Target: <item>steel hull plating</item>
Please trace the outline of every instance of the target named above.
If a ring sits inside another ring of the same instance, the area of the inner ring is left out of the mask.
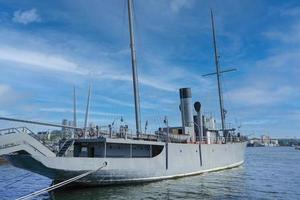
[[[6,157],[14,166],[28,170],[42,175],[48,177],[56,182],[62,181],[91,170],[95,170],[105,162],[109,163],[105,168],[79,180],[74,184],[85,185],[102,185],[152,181],[194,175],[206,172],[220,170],[235,167],[241,165],[244,161],[244,154],[246,145],[245,141],[240,143],[216,144],[184,144],[168,143],[168,151],[166,151],[166,145],[163,150],[158,156],[151,158],[93,158],[71,157],[48,157],[25,155],[7,155]],[[165,153],[168,152],[168,157]]]

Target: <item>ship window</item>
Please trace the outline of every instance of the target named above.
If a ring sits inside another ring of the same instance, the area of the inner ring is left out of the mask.
[[[81,152],[86,152],[87,151],[87,147],[82,147],[81,150]]]
[[[137,144],[132,144],[132,157],[139,158],[147,158],[151,157],[150,146],[151,145]]]
[[[88,150],[88,157],[94,157],[95,149],[94,147],[89,147]]]
[[[134,158],[149,158],[157,156],[163,151],[164,145],[155,145],[135,144],[124,144],[108,143],[107,146],[106,153],[106,157],[111,158],[133,157]],[[94,149],[90,148],[86,149],[86,156],[91,157],[94,155],[94,157],[98,157],[99,151],[98,147],[94,147]]]
[[[152,157],[154,157],[160,154],[162,151],[164,147],[165,146],[159,145],[152,145]]]
[[[128,144],[122,144],[110,143],[109,145],[109,149],[106,150],[106,157],[115,157],[119,158],[124,157],[130,157],[130,145]]]

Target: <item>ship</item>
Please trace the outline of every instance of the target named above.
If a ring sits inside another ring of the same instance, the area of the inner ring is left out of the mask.
[[[129,133],[127,125],[121,126],[118,131],[112,131],[111,123],[107,128],[89,127],[87,121],[89,106],[90,88],[88,95],[84,127],[78,127],[76,121],[76,99],[74,94],[74,124],[56,124],[45,122],[4,117],[0,117],[0,119],[25,124],[35,124],[43,126],[59,127],[72,132],[70,136],[60,140],[57,148],[44,142],[32,131],[26,127],[16,127],[0,130],[0,155],[14,166],[52,179],[54,183],[60,183],[65,181],[72,180],[72,185],[96,186],[148,182],[194,175],[237,167],[244,163],[246,143],[245,139],[236,129],[226,127],[225,118],[226,113],[223,103],[222,86],[220,77],[223,72],[219,65],[219,58],[217,50],[213,12],[211,10],[213,41],[216,70],[213,74],[217,77],[221,123],[221,127],[217,128],[214,118],[205,116],[200,101],[192,102],[192,88],[179,88],[179,104],[182,124],[177,127],[170,127],[166,116],[164,120],[165,126],[160,128],[152,135],[142,131],[141,125],[140,102],[134,32],[132,0],[127,1],[129,27],[134,103],[136,133]]]

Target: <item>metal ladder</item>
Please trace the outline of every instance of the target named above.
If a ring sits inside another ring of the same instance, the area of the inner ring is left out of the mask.
[[[73,139],[70,139],[65,141],[57,154],[57,156],[61,157],[64,156],[65,152],[69,149],[69,147],[73,145],[74,141]]]

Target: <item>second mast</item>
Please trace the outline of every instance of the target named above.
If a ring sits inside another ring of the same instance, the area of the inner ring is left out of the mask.
[[[138,77],[137,69],[136,56],[135,43],[134,34],[133,15],[132,8],[133,10],[132,0],[128,0],[128,10],[129,26],[130,40],[131,56],[132,68],[133,84],[134,96],[135,110],[136,130],[137,135],[141,134],[141,126],[140,107],[140,98],[139,94]]]

